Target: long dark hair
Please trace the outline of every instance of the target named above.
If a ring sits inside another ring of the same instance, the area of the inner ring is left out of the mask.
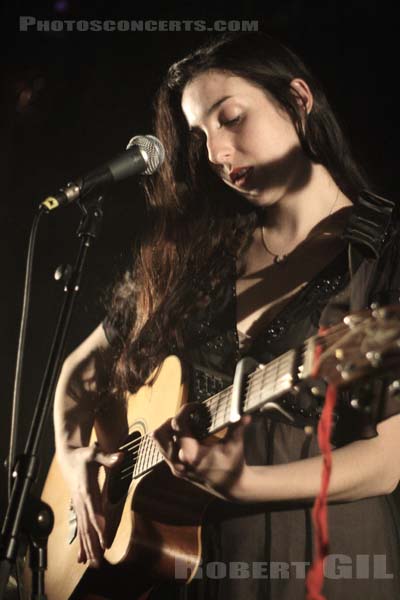
[[[354,201],[366,182],[351,155],[341,130],[321,87],[302,62],[291,50],[264,33],[226,35],[205,45],[170,67],[155,99],[155,133],[165,147],[166,159],[162,167],[146,184],[146,194],[152,225],[140,246],[133,268],[115,288],[111,305],[111,317],[121,332],[124,342],[114,371],[113,388],[119,390],[136,390],[166,355],[172,352],[183,353],[188,341],[185,337],[186,325],[209,300],[207,289],[201,282],[208,281],[215,287],[228,276],[230,261],[245,248],[257,223],[257,215],[209,169],[204,143],[189,134],[188,127],[181,109],[181,96],[186,85],[199,74],[214,69],[222,70],[241,77],[265,90],[289,115],[297,131],[303,150],[310,160],[325,166],[341,190]],[[302,111],[290,85],[295,77],[307,81],[314,98],[313,107],[304,124]]]

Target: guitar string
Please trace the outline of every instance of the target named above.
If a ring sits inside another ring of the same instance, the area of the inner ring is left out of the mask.
[[[276,373],[283,367],[281,366],[291,360],[293,351],[288,351],[288,352],[268,363],[266,363],[262,369],[257,369],[253,372],[249,374],[246,385],[246,391],[248,391],[251,386],[254,392],[256,382],[260,384],[261,389],[266,389],[270,385],[272,380],[275,382],[280,379],[276,377]],[[229,394],[231,397],[232,385],[214,395],[204,401],[204,404],[208,404],[212,412],[216,404],[221,403],[221,406],[216,410],[221,411],[226,410],[226,406],[223,402]],[[121,446],[120,449],[126,449],[135,445],[139,446],[143,438]],[[326,334],[322,339],[326,340],[330,336]],[[268,377],[265,376],[268,372]],[[285,377],[286,373],[282,375]],[[215,417],[215,410],[213,415]]]
[[[249,375],[245,391],[247,396],[249,391],[253,395],[271,387],[271,381],[274,389],[279,392],[284,391],[280,386],[287,381],[287,371],[279,375],[279,369],[286,368],[293,357],[283,355],[277,366],[272,374],[272,378],[270,372],[266,378],[267,372],[267,367],[259,372],[253,373]],[[217,427],[217,422],[220,417],[221,413],[226,413],[227,405],[230,405],[225,401],[231,399],[232,391],[232,386],[230,386],[213,397],[207,399],[204,403],[209,404],[212,414],[212,421]],[[132,455],[140,451],[140,446],[145,444],[145,437],[150,434],[146,434],[146,436],[134,441],[130,444],[126,444],[120,448],[133,452]],[[218,409],[213,410],[216,404]]]
[[[143,449],[143,467],[137,469],[136,477],[142,474],[157,463],[163,461],[163,456],[152,439],[149,447],[149,436],[148,434],[143,438],[141,439],[137,445],[137,450],[132,452],[132,456],[130,458],[132,462],[124,469],[120,471],[120,481],[127,479],[132,477],[139,462],[135,461],[136,456]],[[225,394],[224,401],[231,397],[230,389],[229,394]],[[149,466],[147,460],[151,456],[151,463]],[[217,421],[217,417],[213,414],[213,420]],[[222,405],[221,407],[224,412],[226,407]]]
[[[148,470],[163,460],[163,456],[153,440],[149,443],[149,438],[140,440],[142,447],[135,452],[132,452],[130,463],[128,467],[121,471],[120,481],[128,478],[132,478],[132,475],[139,476],[143,474]],[[135,459],[140,450],[143,450],[143,457],[142,461],[143,465],[137,468],[138,463]],[[149,462],[149,458],[151,458],[150,465]],[[136,469],[138,473],[134,473]]]
[[[260,388],[265,389],[269,387],[272,381],[274,384],[282,378],[287,376],[287,372],[281,375],[277,378],[276,373],[285,366],[285,369],[293,357],[285,354],[280,357],[279,364],[274,364],[274,368],[271,370],[272,364],[276,359],[267,364],[264,368],[249,374],[245,390],[247,392],[251,386],[257,391],[255,384],[260,383]],[[231,385],[220,392],[206,399],[203,403],[208,404],[213,418],[215,418],[215,414],[226,410],[226,405],[222,403],[229,397],[231,397],[233,387]],[[120,447],[120,449],[129,449],[132,444],[128,443]],[[141,440],[134,440],[133,445],[140,445]],[[216,411],[214,409],[217,404],[221,404]]]
[[[277,377],[277,372],[285,366],[285,368],[293,357],[291,351],[268,363],[264,369],[254,372],[249,375],[246,387],[246,396],[251,387],[251,394],[255,394],[267,389],[273,379],[273,387],[279,392],[283,392],[287,384],[281,390],[281,384],[286,382],[287,378],[287,372]],[[212,413],[212,420],[216,426],[221,413],[226,413],[227,404],[226,400],[231,398],[232,385],[213,397],[207,399],[204,403],[210,405],[212,411],[213,405],[217,404],[217,410]],[[148,447],[148,441],[149,433],[142,437],[138,440],[136,440],[131,444],[127,444],[121,447],[131,450],[131,458],[135,459],[141,450],[145,453],[150,450],[152,446],[155,442],[152,443],[150,447],[145,448],[146,443]],[[266,377],[268,366],[272,367],[272,363],[274,363],[273,377]],[[130,466],[121,471],[124,472],[132,467]]]
[[[250,374],[246,383],[245,388],[246,394],[251,387],[253,391],[258,392],[259,390],[266,389],[272,384],[275,385],[283,378],[283,379],[287,377],[287,372],[278,376],[277,378],[276,373],[284,366],[286,367],[289,363],[292,357],[288,356],[274,369],[273,373],[270,372],[266,378],[268,371],[272,371],[268,367]],[[209,408],[212,413],[212,420],[217,420],[220,413],[226,410],[225,399],[231,399],[233,386],[231,385],[220,392],[204,401],[204,404],[209,404]],[[121,446],[119,450],[130,450],[135,446],[139,446],[143,439],[143,437],[139,439]],[[256,387],[257,382],[260,386]],[[215,405],[217,405],[217,409],[215,410]]]
[[[143,458],[142,461],[145,465],[143,470],[139,469],[139,474],[149,468],[148,459],[154,452],[154,448],[157,448],[155,443],[152,439],[150,445],[149,442],[150,437],[148,433],[147,435],[138,440],[134,447],[131,448],[130,462],[129,465],[120,471],[122,475],[121,479],[125,479],[127,477],[132,475],[135,470],[137,464],[140,464],[135,460],[138,454],[142,453]],[[230,405],[227,403],[223,404],[226,400],[231,398],[231,390],[227,390],[230,392],[225,394],[222,403],[217,412],[213,415],[212,419],[215,423],[216,427],[219,414],[218,413],[226,412],[226,405]],[[285,380],[284,374],[282,377],[274,382],[274,386],[281,379]],[[157,450],[157,454],[162,458],[162,456],[158,449]],[[247,387],[251,387],[252,383],[251,381]],[[263,389],[266,387],[262,385],[259,389]],[[289,389],[286,383],[285,388]],[[151,460],[153,461],[153,456],[151,456]]]
[[[216,410],[213,411],[211,419],[212,423],[211,427],[215,428],[223,425],[223,423],[218,424],[218,421],[222,414],[226,414],[227,405],[229,407],[232,394],[231,392],[231,388],[228,388],[226,393],[218,399]],[[139,453],[141,445],[148,443],[144,440],[151,434],[146,434],[146,435],[137,440],[133,441],[132,444],[126,444],[119,449],[125,448],[125,452],[129,452],[133,456]],[[268,387],[263,381],[257,388],[252,381],[247,386],[247,391],[251,389],[250,394],[257,394]],[[287,379],[287,374],[285,373],[274,380],[274,387],[276,391],[280,391],[281,385],[286,383]],[[210,433],[213,432],[211,428]]]
[[[293,350],[288,352],[268,363],[264,367],[249,374],[246,386],[246,392],[252,387],[251,393],[254,394],[267,388],[271,380],[274,379],[274,387],[282,379],[288,378],[286,373],[277,378],[276,374],[282,366],[293,358]],[[155,450],[162,461],[162,454],[157,448],[156,443],[152,439],[149,445],[150,434],[147,434],[131,444],[126,444],[120,448],[129,448],[132,461],[131,465],[120,472],[126,472],[125,476],[120,479],[124,479],[131,475],[135,468],[137,461],[133,462],[140,450],[140,445],[145,455],[143,462],[147,461],[149,450],[153,455]],[[226,399],[231,397],[232,386],[228,386],[225,390],[207,399],[204,403],[209,405],[212,411],[212,405],[217,403],[217,409],[212,416],[213,421],[217,422],[220,413],[226,411]],[[315,341],[327,343],[331,337],[336,337],[340,329],[348,330],[347,326],[339,323],[335,330],[324,336],[315,336]],[[268,367],[270,372],[273,367],[273,377],[269,379],[265,377]],[[132,469],[132,473],[128,475],[127,471]],[[253,384],[258,383],[258,388]]]

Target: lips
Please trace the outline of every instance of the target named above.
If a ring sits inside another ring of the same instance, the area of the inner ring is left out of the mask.
[[[238,187],[242,187],[245,185],[252,170],[252,167],[240,167],[232,170],[229,174],[230,179],[231,183]]]

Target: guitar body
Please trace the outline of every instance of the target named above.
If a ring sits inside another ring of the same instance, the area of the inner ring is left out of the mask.
[[[199,563],[201,554],[200,527],[203,513],[212,497],[186,481],[175,478],[165,463],[161,463],[148,473],[137,479],[127,478],[128,493],[113,490],[115,474],[124,469],[124,463],[119,471],[117,467],[101,478],[102,491],[107,525],[106,536],[109,546],[105,553],[105,560],[112,565],[129,564],[132,575],[129,598],[138,598],[156,582],[175,578],[176,569],[190,580],[194,575]],[[70,492],[55,458],[52,463],[43,490],[42,499],[50,505],[54,512],[55,522],[48,546],[48,568],[46,574],[46,592],[48,600],[67,600],[85,575],[88,566],[77,563],[78,541],[76,534],[76,521],[70,506]],[[136,394],[128,397],[127,414],[128,440],[135,440],[154,430],[166,420],[174,416],[187,398],[186,386],[183,382],[181,364],[177,357],[172,356],[167,358],[151,380],[151,384],[143,386]],[[97,435],[100,445],[106,451],[114,451],[115,447],[106,448],[100,430]]]

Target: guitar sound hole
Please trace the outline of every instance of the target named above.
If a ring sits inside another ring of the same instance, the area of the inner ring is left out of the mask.
[[[129,489],[133,473],[137,458],[137,452],[141,436],[139,432],[135,431],[128,436],[120,450],[124,452],[124,456],[122,462],[111,470],[110,473],[108,484],[107,494],[109,502],[113,504],[117,503],[125,497]]]

